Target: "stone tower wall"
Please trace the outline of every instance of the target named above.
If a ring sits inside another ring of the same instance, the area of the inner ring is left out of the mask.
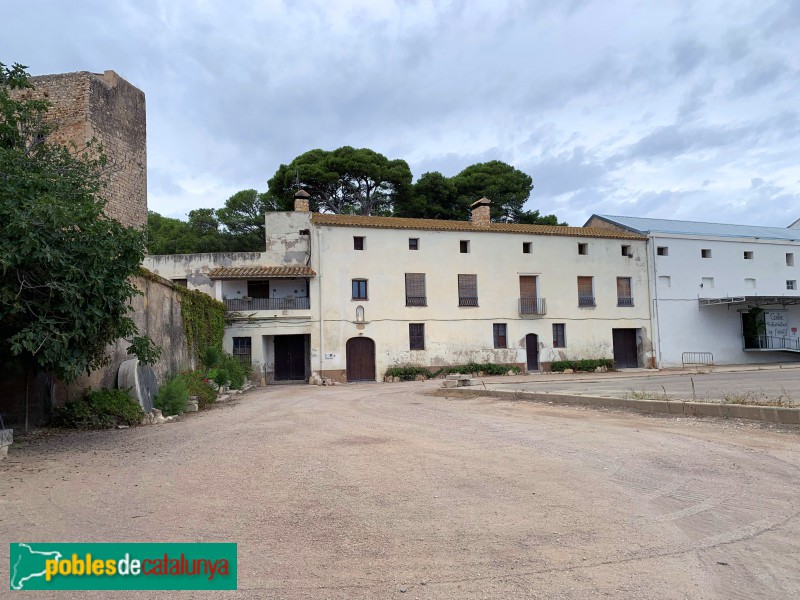
[[[99,141],[108,160],[108,184],[103,193],[107,202],[106,213],[126,226],[143,227],[147,220],[146,123],[146,110],[144,93],[110,70],[100,74],[82,72],[32,77],[30,82],[36,87],[33,96],[47,99],[52,105],[48,116],[58,128],[51,136],[51,140],[65,144],[73,143],[81,150],[93,137]]]

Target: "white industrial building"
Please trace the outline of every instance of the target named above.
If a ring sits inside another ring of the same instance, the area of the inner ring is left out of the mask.
[[[640,234],[648,237],[647,248],[656,358],[658,367],[681,366],[685,361],[712,360],[716,364],[800,361],[800,292],[798,288],[800,269],[800,231],[795,224],[787,228],[737,225],[602,215],[592,215],[585,226]]]

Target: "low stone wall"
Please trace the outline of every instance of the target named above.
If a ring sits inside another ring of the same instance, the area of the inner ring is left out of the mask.
[[[663,414],[706,417],[736,418],[792,425],[800,425],[800,408],[697,402],[642,400],[528,392],[505,390],[459,389],[437,389],[436,396],[473,398],[478,397],[492,397],[513,400],[526,400],[556,404],[583,405],[626,409],[647,414]]]

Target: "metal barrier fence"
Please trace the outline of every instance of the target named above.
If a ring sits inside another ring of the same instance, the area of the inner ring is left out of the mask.
[[[688,366],[714,366],[714,362],[713,353],[709,352],[682,352],[682,362],[684,369]]]

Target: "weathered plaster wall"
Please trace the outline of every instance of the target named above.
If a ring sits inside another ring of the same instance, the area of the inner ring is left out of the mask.
[[[137,288],[142,291],[143,295],[134,297],[130,304],[134,309],[131,315],[141,335],[148,335],[162,350],[161,358],[153,367],[160,383],[169,375],[197,366],[189,355],[186,336],[183,326],[181,308],[181,298],[174,285],[167,281],[157,281],[139,276],[132,278]],[[68,395],[81,394],[85,388],[116,388],[116,375],[120,363],[131,358],[127,353],[128,343],[119,339],[108,350],[111,361],[108,367],[94,372],[80,379],[68,388]]]
[[[216,286],[214,281],[208,276],[209,271],[216,267],[242,267],[269,264],[265,260],[262,253],[256,252],[228,252],[221,253],[180,254],[172,255],[152,255],[146,256],[143,262],[143,267],[167,280],[186,279],[188,288],[202,291],[218,300],[223,300],[223,285]]]
[[[309,230],[311,226],[311,213],[305,212],[267,212],[265,216],[265,224],[267,235],[266,250],[263,257],[265,264],[274,265],[308,265],[310,248],[310,237],[299,232]]]

